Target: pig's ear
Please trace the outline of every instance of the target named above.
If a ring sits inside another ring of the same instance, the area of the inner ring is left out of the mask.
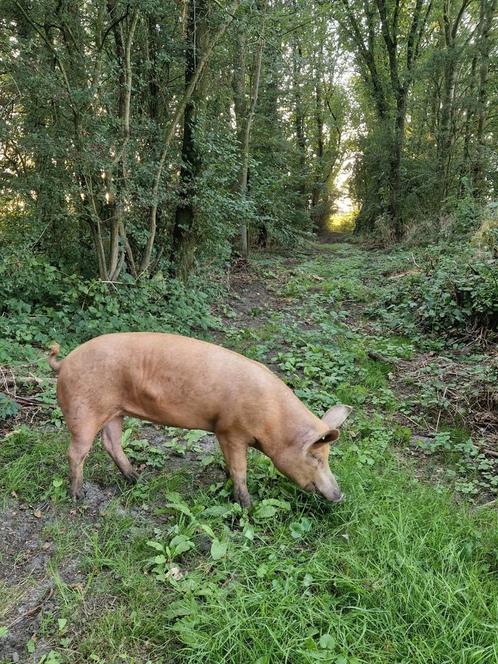
[[[313,446],[319,446],[323,444],[329,444],[335,441],[339,438],[339,432],[336,428],[331,429],[319,439],[314,441]]]
[[[305,438],[302,443],[304,447],[308,449],[320,447],[321,446],[327,444],[327,445],[335,441],[339,438],[339,431],[336,429],[329,429],[326,433],[322,434],[318,439],[315,431],[309,431],[310,435]]]
[[[343,423],[352,411],[352,407],[345,405],[335,405],[326,412],[322,419],[332,430],[337,430]]]

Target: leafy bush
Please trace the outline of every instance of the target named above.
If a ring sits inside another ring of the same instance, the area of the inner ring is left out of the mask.
[[[371,315],[380,316],[392,327],[411,332],[416,327],[425,331],[441,333],[461,332],[476,327],[496,329],[498,322],[498,261],[488,254],[479,254],[469,251],[452,253],[446,256],[441,249],[429,255],[426,263],[420,272],[398,279],[384,290],[383,306],[370,310]]]
[[[83,280],[78,274],[66,274],[36,255],[25,259],[14,255],[7,258],[0,267],[0,337],[23,343],[45,346],[55,339],[73,346],[99,334],[120,331],[135,331],[144,330],[186,333],[205,330],[215,323],[209,312],[209,291],[204,282],[202,291],[195,283],[191,283],[188,289],[178,280],[165,278],[159,273],[153,279],[136,282],[125,276],[118,284],[110,284],[97,280]]]
[[[481,225],[473,239],[477,245],[487,249],[494,254],[495,257],[498,257],[498,201],[493,202],[488,204],[484,210],[482,216]]]

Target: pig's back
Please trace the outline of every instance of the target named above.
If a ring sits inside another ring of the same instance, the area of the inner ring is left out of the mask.
[[[213,377],[234,380],[254,373],[272,379],[276,379],[275,375],[264,366],[224,347],[204,341],[170,333],[129,332],[102,335],[94,338],[76,348],[63,360],[60,374],[79,371],[89,374],[109,372],[137,380],[142,376],[150,379],[165,378],[172,373],[182,378],[184,382],[194,382]]]

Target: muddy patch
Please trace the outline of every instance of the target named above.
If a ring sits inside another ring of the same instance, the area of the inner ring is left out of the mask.
[[[40,508],[33,510],[27,506],[12,503],[0,510],[0,582],[2,586],[0,608],[0,624],[7,630],[7,634],[0,639],[0,659],[14,662],[25,661],[28,654],[27,645],[30,640],[33,644],[34,654],[41,655],[46,649],[46,644],[32,640],[32,636],[37,633],[44,611],[51,611],[55,608],[54,589],[53,581],[47,574],[46,568],[52,554],[52,544],[43,534],[46,523],[45,514]]]
[[[101,522],[112,515],[131,516],[139,529],[151,530],[162,526],[167,518],[163,515],[154,515],[147,506],[134,505],[126,506],[119,501],[122,492],[116,482],[100,483],[86,479],[83,484],[84,498],[74,504],[43,502],[28,506],[13,495],[0,511],[0,624],[6,634],[0,637],[0,662],[18,662],[37,661],[54,646],[43,637],[43,625],[49,620],[55,620],[59,613],[57,583],[52,570],[54,565],[61,581],[72,588],[84,588],[87,576],[81,571],[81,561],[77,555],[64,555],[61,561],[56,537],[52,537],[55,529],[60,536],[66,518],[81,535],[82,552],[87,530],[98,528]],[[187,467],[196,487],[206,486],[214,482],[224,481],[225,475],[219,464],[202,465],[202,460],[213,455],[218,448],[216,438],[209,433],[190,443],[179,439],[177,452],[169,446],[172,439],[171,433],[152,425],[144,424],[136,434],[164,452],[161,468],[143,468],[139,482],[145,483],[159,473],[170,474]],[[110,472],[119,473],[113,467]]]

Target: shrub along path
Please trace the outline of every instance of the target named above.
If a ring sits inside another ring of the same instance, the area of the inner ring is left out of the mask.
[[[465,344],[431,339],[415,331],[401,334],[402,321],[390,320],[384,304],[393,281],[409,270],[410,254],[369,252],[351,244],[323,244],[304,254],[285,257],[265,254],[254,257],[250,270],[233,273],[231,297],[217,308],[220,321],[211,338],[272,366],[318,414],[337,401],[353,404],[355,412],[331,454],[331,464],[348,498],[343,505],[330,505],[293,487],[258,453],[251,454],[249,487],[256,504],[248,515],[230,502],[230,490],[219,467],[221,458],[211,436],[129,423],[124,435],[127,452],[143,470],[143,479],[133,488],[127,488],[97,444],[86,466],[87,498],[76,506],[67,499],[65,456],[66,432],[19,426],[0,445],[0,490],[4,506],[0,519],[0,661],[86,662],[299,663],[321,661],[339,664],[490,663],[498,662],[498,515],[490,501],[496,496],[494,421],[477,416],[493,403],[492,347],[470,350]],[[476,386],[472,395],[460,391],[462,384]]]

